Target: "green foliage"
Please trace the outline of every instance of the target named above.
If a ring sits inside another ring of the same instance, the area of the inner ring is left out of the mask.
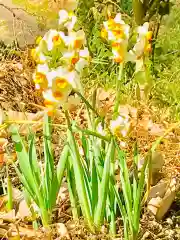
[[[59,161],[58,165],[55,170],[54,161],[51,148],[51,140],[50,121],[47,116],[45,116],[44,129],[44,137],[43,135],[44,143],[44,163],[41,163],[37,155],[35,144],[35,135],[32,133],[29,134],[28,141],[28,150],[23,140],[19,135],[18,130],[16,126],[11,126],[11,131],[12,137],[19,162],[19,167],[14,164],[17,173],[22,183],[30,201],[36,204],[39,210],[38,214],[39,214],[42,220],[43,225],[46,227],[51,223],[51,217],[52,211],[56,203],[57,194],[58,194],[61,183],[63,176],[67,158],[67,147],[65,146]]]
[[[133,164],[135,170],[132,175],[127,166],[125,153],[119,148],[119,144],[113,136],[104,136],[95,131],[87,129],[80,129],[77,123],[71,124],[70,119],[66,111],[66,115],[69,131],[68,135],[69,151],[70,155],[68,159],[69,161],[69,167],[67,172],[69,185],[69,191],[71,195],[71,203],[74,208],[73,211],[76,218],[81,216],[80,213],[81,211],[89,227],[92,231],[99,230],[105,221],[110,223],[110,230],[111,234],[116,234],[116,218],[118,214],[117,208],[120,211],[124,225],[124,235],[125,239],[136,239],[139,231],[139,224],[141,209],[142,194],[145,184],[145,176],[150,158],[147,157],[145,163],[138,177],[137,170],[138,154],[136,149],[134,156]],[[120,178],[122,185],[122,189],[118,190],[115,175],[115,170],[116,160],[118,160],[118,166],[120,170]],[[82,143],[82,148],[83,156],[79,151],[78,142],[74,136],[79,136]],[[85,103],[87,107],[94,111],[92,106],[86,100]],[[96,129],[96,125],[93,119],[94,114],[89,116],[94,125],[94,129]],[[75,183],[74,185],[70,179],[74,179]]]
[[[159,35],[157,40],[155,54],[155,61],[154,65],[156,77],[154,87],[151,94],[152,100],[155,104],[162,108],[166,108],[170,109],[171,117],[177,120],[180,116],[180,108],[179,104],[180,100],[179,82],[180,76],[180,64],[179,60],[180,52],[180,38],[179,34],[180,28],[180,17],[179,12],[178,3],[172,10],[170,15],[163,20]]]

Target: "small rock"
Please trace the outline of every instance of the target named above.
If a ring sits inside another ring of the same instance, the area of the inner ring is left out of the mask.
[[[171,205],[175,198],[176,190],[176,180],[174,179],[172,179],[170,183],[166,182],[162,182],[159,184],[153,187],[152,188],[149,195],[148,200],[148,204],[147,208],[154,214],[157,220],[161,220],[169,209]]]
[[[56,226],[57,231],[61,238],[64,237],[62,238],[66,237],[66,239],[70,239],[70,237],[67,229],[65,225],[66,224],[61,223],[57,223]]]
[[[173,222],[171,218],[167,218],[166,222],[170,225],[173,225]]]

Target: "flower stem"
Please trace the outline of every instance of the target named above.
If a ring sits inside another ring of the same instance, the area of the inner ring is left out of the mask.
[[[82,129],[76,126],[77,129],[87,135],[95,136],[96,137],[101,139],[102,140],[109,142],[110,140],[111,139],[107,136],[104,136],[100,134],[97,132],[86,129]]]
[[[100,117],[98,113],[93,107],[85,98],[80,92],[76,91],[76,94],[81,98],[88,108],[92,110],[96,115]]]
[[[115,102],[114,111],[113,117],[115,118],[118,112],[118,110],[120,99],[120,87],[123,71],[123,66],[124,66],[122,62],[119,67],[118,78],[117,76],[116,85],[116,98]]]

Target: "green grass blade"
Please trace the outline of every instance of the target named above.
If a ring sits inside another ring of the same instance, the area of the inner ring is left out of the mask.
[[[118,152],[119,159],[120,171],[120,177],[122,185],[122,189],[125,202],[125,205],[127,213],[130,229],[130,230],[133,234],[133,214],[132,207],[133,201],[131,189],[131,185],[129,177],[129,173],[124,154],[125,153],[121,151],[117,143],[115,141],[116,148]]]
[[[80,158],[81,165],[84,181],[85,184],[84,184],[87,197],[88,203],[90,210],[91,214],[92,212],[92,196],[90,188],[90,179],[91,181],[87,166],[86,165],[83,161],[83,158],[82,160],[80,156]],[[72,148],[69,145],[69,147],[71,154],[71,158],[70,158],[73,164],[73,158],[77,158],[76,157]]]
[[[29,158],[31,170],[36,180],[38,185],[40,186],[41,182],[41,178],[40,165],[39,167],[36,151],[34,141],[34,135],[31,134],[29,137]]]
[[[44,121],[44,153],[45,169],[44,178],[44,182],[46,197],[46,205],[48,209],[51,209],[51,201],[48,200],[51,199],[52,194],[51,196],[52,190],[51,192],[52,187],[52,183],[54,176],[54,160],[52,155],[51,144],[51,126],[50,128],[51,119],[46,115],[45,114]]]
[[[134,153],[134,157],[133,161],[134,159],[133,163],[134,167],[133,165],[133,207],[134,205],[134,204],[137,198],[137,194],[138,182],[138,171],[137,167],[138,163],[138,152],[137,143],[135,144]]]
[[[39,205],[39,203],[37,197],[34,192],[30,185],[28,183],[24,176],[20,171],[16,165],[17,164],[13,163],[13,166],[21,182],[28,193],[37,205]]]
[[[8,205],[8,210],[12,210],[13,208],[13,198],[12,187],[12,183],[8,172],[8,168],[7,171],[7,190],[8,198],[7,207]]]
[[[134,207],[134,228],[136,233],[138,233],[139,227],[139,222],[141,210],[141,201],[142,193],[144,189],[145,184],[145,180],[146,168],[149,161],[149,158],[152,157],[148,154],[146,158],[145,157],[145,161],[141,170],[141,173],[140,178],[138,184],[137,195]]]
[[[97,227],[99,227],[103,221],[104,215],[104,211],[106,207],[106,203],[108,192],[109,186],[110,168],[110,164],[113,159],[114,161],[114,154],[115,148],[114,150],[114,145],[113,141],[111,141],[105,160],[104,167],[101,184],[99,187],[100,187],[100,193],[99,197],[96,211],[94,221]]]
[[[49,200],[49,204],[51,209],[55,206],[58,193],[59,193],[59,191],[65,171],[67,162],[68,160],[69,152],[68,147],[69,146],[65,145],[61,153],[61,155],[59,161],[57,165],[57,169],[55,171],[52,182],[51,187],[51,191],[50,196],[51,196]]]
[[[78,195],[82,210],[83,213],[85,218],[88,223],[89,228],[93,231],[94,231],[94,229],[91,212],[89,204],[89,201],[87,193],[85,184],[84,173],[82,165],[78,147],[77,146],[72,130],[70,126],[70,123],[68,123],[69,130],[68,135],[69,142],[72,147],[72,151],[70,152],[73,152],[72,156],[72,160],[75,176],[76,184],[78,187]],[[66,113],[66,115],[68,121],[68,117]]]
[[[79,214],[80,213],[79,210],[80,210],[78,206],[78,199],[77,192],[76,188],[77,190],[75,183],[75,179],[74,172],[71,162],[72,161],[68,162],[67,167],[67,180],[69,193],[71,205],[72,211],[73,219],[78,220]]]
[[[124,152],[120,150],[119,146],[118,146],[117,142],[115,142],[116,148],[118,152],[120,171],[121,171],[123,178],[122,180],[124,181],[125,185],[122,185],[125,187],[128,203],[129,201],[129,210],[132,211],[132,203],[133,205],[132,198],[132,192],[131,185],[129,177],[129,173],[126,161]]]
[[[98,198],[98,190],[99,184],[98,180],[97,171],[94,159],[92,159],[91,164],[91,187],[92,203],[92,213],[94,217],[96,206],[97,208]]]
[[[34,178],[32,173],[30,164],[28,154],[26,150],[25,146],[22,140],[22,139],[19,134],[16,126],[11,126],[11,128],[10,130],[12,135],[12,139],[15,145],[15,148],[19,162],[20,168],[23,175],[26,180],[27,184],[30,186],[32,194],[35,194],[35,185]]]
[[[69,149],[68,145],[65,145],[61,153],[60,158],[58,163],[56,172],[57,174],[58,184],[61,185],[62,180],[64,176],[64,173],[66,166],[69,154]]]

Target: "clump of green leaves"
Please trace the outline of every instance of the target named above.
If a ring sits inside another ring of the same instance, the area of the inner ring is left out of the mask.
[[[43,136],[44,144],[44,162],[42,163],[39,159],[37,155],[37,150],[35,144],[35,134],[31,132],[28,137],[28,143],[24,141],[20,135],[16,126],[11,126],[12,141],[14,142],[19,164],[18,167],[15,163],[14,166],[19,177],[28,196],[28,199],[30,199],[31,203],[35,203],[38,208],[38,214],[41,218],[44,227],[48,227],[51,222],[52,212],[55,206],[57,197],[63,176],[68,152],[67,146],[65,146],[63,150],[58,164],[56,169],[54,165],[54,160],[51,145],[51,130],[50,119],[45,115]]]

